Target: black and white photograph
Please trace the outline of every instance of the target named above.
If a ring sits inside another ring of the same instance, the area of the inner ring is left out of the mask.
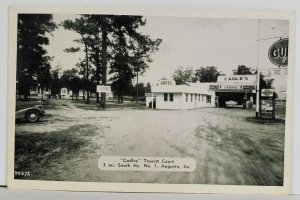
[[[292,15],[263,14],[229,15],[166,15],[146,13],[90,12],[52,12],[50,8],[47,12],[13,12],[15,17],[10,22],[11,28],[10,41],[14,46],[10,53],[10,106],[9,137],[11,162],[9,178],[12,188],[15,183],[37,183],[31,188],[39,188],[39,183],[132,183],[136,184],[180,186],[187,188],[191,186],[256,186],[263,188],[276,187],[270,191],[288,192],[289,183],[290,132],[291,118],[290,88],[294,50],[290,47],[294,41]],[[207,191],[193,188],[192,192],[199,193]],[[163,188],[155,191],[171,191]]]

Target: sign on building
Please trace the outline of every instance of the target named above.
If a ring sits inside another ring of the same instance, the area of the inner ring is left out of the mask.
[[[253,85],[243,85],[243,90],[250,91],[251,91],[255,90],[255,86]]]
[[[239,90],[243,89],[242,85],[240,84],[221,84],[219,87],[219,89],[229,90],[233,90],[231,89],[235,90]]]
[[[288,64],[288,49],[289,41],[286,37],[286,39],[281,39],[277,41],[270,47],[269,52],[269,58],[272,63],[279,66],[287,66]]]
[[[176,85],[175,81],[173,80],[160,80],[158,83],[158,85]]]
[[[211,90],[215,90],[219,88],[219,85],[209,85],[209,89]]]
[[[97,85],[97,92],[100,93],[111,93],[111,86],[99,85]]]
[[[233,75],[231,76],[218,76],[217,82],[220,83],[241,83],[252,84],[256,84],[257,76],[258,75]]]

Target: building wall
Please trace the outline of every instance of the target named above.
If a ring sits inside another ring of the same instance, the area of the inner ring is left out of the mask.
[[[170,93],[166,93],[168,94],[168,98],[166,102],[164,99],[164,93],[157,93],[153,96],[156,96],[156,108],[159,109],[181,109],[182,105],[182,94],[180,93],[173,93],[173,101],[170,101]]]
[[[211,102],[207,104],[207,96],[209,96],[205,94],[201,94],[181,93],[174,93],[173,96],[173,101],[169,101],[169,94],[168,97],[168,101],[164,101],[164,93],[155,93],[154,96],[156,96],[156,108],[159,109],[192,109],[204,107],[215,107],[215,95],[214,93],[210,93],[211,98]],[[150,100],[151,102],[151,97],[146,101],[148,107]],[[199,99],[199,94],[200,96],[200,102]],[[191,96],[192,94],[192,98],[191,100]],[[196,98],[195,100],[195,96],[196,94]]]
[[[214,93],[206,94],[199,94],[183,93],[183,100],[182,109],[191,109],[205,107],[215,107],[215,95]],[[210,103],[207,103],[208,97],[209,95],[211,99]],[[186,94],[187,96],[189,98],[186,98]],[[192,95],[192,99],[191,101],[191,97]],[[196,99],[195,97],[196,95]],[[199,98],[200,96],[200,100]]]

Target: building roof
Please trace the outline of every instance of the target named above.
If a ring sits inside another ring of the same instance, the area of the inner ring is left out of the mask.
[[[215,92],[209,89],[210,84],[211,85],[215,85],[218,83],[188,83],[188,85],[156,85],[152,86],[151,91],[151,92],[156,93],[187,93],[204,94],[211,94]]]

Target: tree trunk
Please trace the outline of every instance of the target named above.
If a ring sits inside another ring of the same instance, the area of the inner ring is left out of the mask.
[[[137,77],[136,90],[136,102],[138,105],[139,99],[138,86],[138,69],[137,71]]]
[[[123,88],[121,95],[121,103],[123,103],[124,91],[124,90]]]
[[[28,101],[27,100],[29,99],[30,93],[30,89],[28,88],[26,88],[24,92],[24,100]]]
[[[88,58],[89,60],[88,55],[88,48],[86,44],[85,44],[86,60],[86,82],[87,86],[86,84],[87,90],[87,96],[86,103],[88,104],[90,103],[89,98],[89,65]]]
[[[106,85],[107,79],[106,81],[107,77],[106,75],[107,73],[107,45],[108,47],[107,40],[107,27],[106,22],[103,22],[102,27],[102,60],[101,58],[102,66],[102,85]],[[106,100],[106,93],[101,93],[102,107],[105,108]]]
[[[44,93],[43,92],[43,88],[41,88],[42,100],[43,102],[43,97]]]
[[[96,61],[96,72],[95,76],[97,84],[98,85],[100,85],[100,75],[101,71],[100,68],[101,70],[100,61],[100,45],[101,47],[100,40],[100,36],[101,28],[100,30],[101,25],[98,20],[98,32],[96,37],[98,42],[98,43],[95,50],[96,50],[95,63]],[[97,91],[96,94],[96,103],[100,103],[100,95]]]
[[[121,94],[119,90],[118,93],[118,103],[121,103]]]

